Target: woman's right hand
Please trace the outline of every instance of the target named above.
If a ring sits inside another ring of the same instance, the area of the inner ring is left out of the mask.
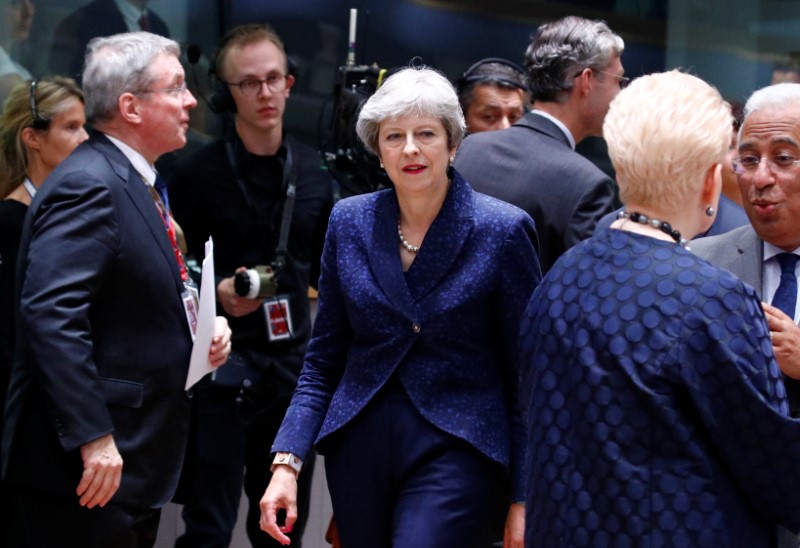
[[[297,517],[297,473],[287,465],[277,465],[273,472],[271,480],[260,502],[261,516],[260,525],[262,530],[282,544],[286,545],[290,544],[290,538],[286,535],[291,532]],[[286,512],[285,524],[279,526],[277,522],[277,513],[282,507]]]

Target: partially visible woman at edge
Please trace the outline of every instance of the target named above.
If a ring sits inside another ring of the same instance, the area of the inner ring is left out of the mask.
[[[0,378],[0,439],[2,434],[2,416],[14,351],[14,317],[15,267],[24,217],[36,190],[55,167],[86,139],[83,94],[72,78],[54,77],[20,83],[11,92],[3,107],[3,113],[0,119]],[[5,489],[0,485],[1,516],[10,516],[4,511],[9,503]],[[0,517],[0,541],[14,527],[4,527]]]
[[[485,547],[501,535],[505,518],[505,548],[521,548],[524,523],[522,463],[524,443],[518,400],[518,331],[524,305],[540,280],[534,224],[526,212],[474,191],[449,165],[464,133],[464,119],[453,86],[436,70],[407,67],[388,78],[362,109],[356,126],[359,137],[380,159],[395,188],[338,201],[332,213],[323,253],[318,314],[298,387],[272,448],[276,453],[273,478],[261,501],[262,529],[286,545],[296,514],[296,477],[302,461],[315,446],[325,457],[327,478],[342,547]],[[287,509],[284,525],[275,520],[279,509]]]

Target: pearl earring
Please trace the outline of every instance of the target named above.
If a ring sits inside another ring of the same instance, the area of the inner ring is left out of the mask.
[[[714,215],[716,211],[713,206],[708,206],[705,210],[705,214],[710,217],[714,216]]]

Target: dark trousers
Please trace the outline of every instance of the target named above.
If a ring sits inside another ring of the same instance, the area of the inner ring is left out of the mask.
[[[83,548],[150,548],[155,544],[160,518],[160,509],[140,508],[110,502],[105,507],[88,509],[79,505],[77,496],[71,495],[64,496],[31,489],[13,488],[17,509],[19,537],[17,546],[27,548],[50,548],[60,546],[79,546]]]
[[[508,508],[508,484],[503,467],[487,458],[466,442],[436,428],[421,415],[401,390],[380,393],[372,403],[325,446],[325,465],[334,514],[343,548],[380,548],[384,547],[433,548],[456,547],[463,548],[492,546],[492,541],[502,537],[503,519]]]
[[[281,545],[260,529],[260,501],[271,478],[271,466],[270,449],[290,400],[277,402],[258,413],[249,413],[245,421],[237,409],[236,390],[206,383],[195,388],[197,411],[197,449],[194,480],[182,513],[186,528],[184,534],[176,541],[175,548],[228,548],[237,517],[243,486],[249,503],[246,525],[249,540],[254,548],[273,548]],[[310,492],[314,460],[312,455],[305,463],[298,482],[298,519],[291,535],[293,546],[300,547],[310,503]]]

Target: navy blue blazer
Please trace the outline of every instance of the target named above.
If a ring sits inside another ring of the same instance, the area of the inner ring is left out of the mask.
[[[342,200],[336,204],[331,216],[323,254],[318,313],[298,386],[273,447],[273,451],[290,451],[304,458],[313,446],[345,426],[360,413],[392,375],[396,373],[417,410],[435,426],[467,442],[493,460],[511,469],[514,500],[521,500],[524,491],[521,469],[525,443],[518,403],[518,335],[520,318],[526,302],[541,279],[533,221],[523,210],[473,191],[456,172],[446,199],[410,269],[404,274],[401,264],[397,228],[399,210],[396,195],[392,189]]]
[[[191,404],[184,390],[192,342],[181,299],[183,285],[170,240],[144,181],[121,151],[104,136],[96,132],[53,171],[35,196],[23,229],[17,280],[22,280],[17,351],[9,393],[3,449],[5,479],[18,485],[74,496],[83,468],[79,447],[111,432],[124,462],[120,487],[112,501],[142,507],[157,507],[170,500],[176,488],[185,452]]]

